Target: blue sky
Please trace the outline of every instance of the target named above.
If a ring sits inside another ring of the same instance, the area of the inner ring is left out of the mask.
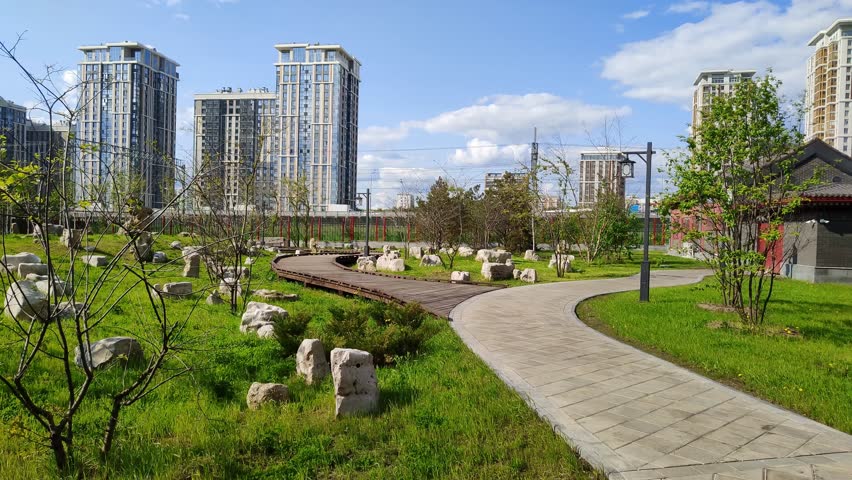
[[[27,31],[18,53],[29,67],[54,64],[73,71],[80,56],[76,46],[131,39],[152,45],[180,63],[179,122],[189,127],[193,95],[223,87],[274,87],[275,44],[288,42],[339,43],[361,61],[359,188],[374,187],[381,205],[390,201],[397,190],[418,191],[438,175],[449,176],[464,184],[480,183],[485,171],[500,171],[526,159],[534,125],[539,128],[539,141],[554,142],[557,137],[577,151],[599,135],[602,120],[618,115],[622,122],[622,142],[640,146],[650,140],[660,148],[677,146],[689,123],[692,82],[699,71],[707,68],[775,69],[790,96],[802,91],[809,38],[838,18],[852,16],[852,0],[820,0],[713,2],[672,0],[668,2],[600,1],[509,2],[505,1],[405,2],[396,1],[302,2],[239,0],[0,1],[5,23],[0,41],[13,42],[16,33]],[[0,95],[23,105],[35,97],[6,60],[1,60]],[[179,135],[179,158],[192,158],[186,130]],[[638,193],[643,182],[638,178],[628,186],[628,193]],[[412,150],[425,147],[463,147],[458,149]],[[664,186],[664,178],[656,179],[655,191]]]

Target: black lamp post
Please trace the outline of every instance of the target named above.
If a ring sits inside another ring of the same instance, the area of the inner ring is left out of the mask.
[[[635,161],[630,160],[629,155],[635,155],[641,159],[646,165],[646,189],[644,219],[644,228],[643,259],[640,270],[640,302],[649,302],[650,274],[649,248],[650,240],[650,205],[651,175],[652,155],[655,153],[652,148],[652,142],[648,142],[646,151],[638,151],[622,152],[619,162],[620,168],[620,176],[623,178],[634,178],[634,171]],[[645,157],[641,157],[644,153]]]
[[[370,254],[369,238],[370,234],[370,207],[371,195],[369,187],[364,193],[356,193],[356,197],[360,203],[362,200],[366,199],[366,222],[365,239],[364,256],[369,256]]]

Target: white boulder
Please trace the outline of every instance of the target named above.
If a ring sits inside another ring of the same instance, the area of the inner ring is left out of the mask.
[[[171,241],[170,248],[178,250],[181,250],[183,247],[182,242],[176,240],[172,242]]]
[[[304,339],[301,343],[296,354],[296,366],[297,374],[305,378],[306,383],[311,384],[317,383],[327,376],[330,372],[329,362],[325,358],[324,346],[319,339]]]
[[[220,305],[224,303],[224,302],[219,294],[219,293],[214,291],[210,293],[205,301],[207,305]]]
[[[248,303],[245,313],[242,316],[240,330],[242,333],[255,332],[265,325],[273,325],[276,321],[288,318],[288,312],[280,307],[260,302],[252,301]]]
[[[514,269],[513,272],[513,278],[517,280],[517,279],[521,279],[520,278],[522,271],[519,269]]]
[[[336,408],[335,413],[337,417],[367,413],[376,412],[379,406],[379,391],[372,356],[369,352],[355,349],[345,349],[337,348],[331,351],[331,370],[334,386]]]
[[[125,363],[129,361],[138,361],[144,358],[142,349],[140,344],[136,339],[129,337],[110,337],[91,343],[85,353],[85,357],[92,368],[96,369],[108,366],[114,362],[119,361]],[[83,357],[79,346],[75,348],[75,362],[78,367],[83,368]]]
[[[81,242],[82,236],[82,230],[72,229],[65,228],[62,232],[60,239],[60,244],[66,247],[71,248],[77,248]]]
[[[52,282],[48,279],[36,281],[35,284],[36,288],[41,292],[52,297],[57,297],[70,296],[73,291],[72,285],[59,279],[55,278]]]
[[[560,254],[560,261],[563,265],[563,269],[566,273],[571,271],[571,264],[574,259],[574,255]],[[554,254],[549,261],[548,268],[556,268],[557,261],[556,254]]]
[[[375,266],[378,271],[401,272],[405,270],[405,264],[403,259],[396,257],[391,254],[385,254],[377,258]]]
[[[268,289],[259,289],[252,292],[253,295],[265,300],[290,301],[295,301],[299,299],[298,294],[286,294],[276,291]]]
[[[264,325],[257,329],[257,337],[265,339],[272,339],[276,338],[274,324],[267,324],[269,325]]]
[[[524,255],[524,259],[526,260],[533,261],[539,261],[540,257],[536,254],[534,250],[526,250]]]
[[[94,267],[103,267],[108,265],[108,260],[106,256],[100,255],[82,255],[81,259],[86,265]]]
[[[535,283],[537,280],[537,273],[535,269],[527,268],[520,273],[519,280],[529,283]]]
[[[458,250],[458,255],[459,257],[466,258],[472,256],[476,253],[471,247],[465,246],[460,246]]]
[[[170,282],[172,283],[167,283],[162,287],[162,292],[171,295],[190,295],[193,291],[191,282]]]
[[[441,258],[437,255],[433,255],[424,255],[421,259],[420,266],[437,266],[442,264]]]
[[[481,271],[481,276],[487,280],[498,280],[513,279],[513,266],[506,265],[503,263],[484,262],[482,266]]]
[[[18,274],[19,278],[26,278],[28,274],[44,275],[48,275],[49,272],[47,264],[39,263],[20,263],[18,266]]]
[[[362,257],[357,258],[357,270],[364,272],[376,272],[377,268],[376,267],[376,260],[372,257]]]
[[[12,272],[17,272],[20,264],[24,263],[37,264],[42,264],[41,259],[35,254],[27,252],[22,252],[17,254],[8,254],[0,258],[0,264],[4,264],[5,268]]]
[[[452,271],[450,278],[451,281],[462,282],[470,282],[470,273],[466,271]]]
[[[4,313],[15,320],[22,321],[45,320],[48,312],[48,304],[47,297],[36,286],[33,282],[26,280],[20,280],[11,284],[6,293]]]
[[[424,253],[423,252],[423,248],[419,246],[411,246],[409,249],[409,255],[415,258],[420,259],[421,259]]]
[[[287,387],[283,384],[254,382],[250,387],[246,399],[247,405],[249,409],[256,410],[260,408],[263,404],[270,403],[285,403],[289,401],[289,392]]]

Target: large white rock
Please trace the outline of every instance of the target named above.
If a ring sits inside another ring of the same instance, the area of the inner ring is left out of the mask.
[[[224,303],[221,297],[218,292],[215,291],[210,293],[205,301],[207,305],[220,305]]]
[[[4,311],[6,315],[19,321],[45,320],[48,312],[48,303],[46,295],[38,290],[36,286],[33,282],[26,280],[20,280],[11,284],[6,293]]]
[[[193,250],[189,251],[184,250],[183,252],[185,265],[184,264],[183,276],[189,278],[199,278],[199,273],[201,257],[200,254]]]
[[[450,279],[451,281],[462,282],[470,282],[470,273],[466,271],[452,271]]]
[[[540,257],[536,254],[534,250],[526,250],[524,255],[524,259],[526,260],[533,261],[539,261]]]
[[[90,266],[97,267],[103,267],[108,265],[108,260],[106,256],[100,255],[84,255],[80,257],[84,263]]]
[[[282,384],[253,382],[249,389],[246,400],[248,408],[254,410],[260,408],[263,404],[270,403],[285,403],[289,401],[289,392],[287,387]]]
[[[479,249],[477,253],[475,260],[481,262],[500,263],[504,263],[512,258],[511,252],[503,250]]]
[[[23,263],[36,264],[42,263],[40,258],[35,254],[27,252],[23,252],[16,254],[8,254],[0,258],[0,262],[10,271],[14,273],[18,271],[19,265]]]
[[[252,292],[252,296],[253,295],[265,300],[286,301],[295,301],[299,299],[298,294],[286,294],[276,291],[268,289],[259,289]]]
[[[522,271],[519,277],[520,280],[529,283],[535,283],[537,280],[537,273],[535,269],[527,268]]]
[[[155,253],[154,251],[152,258],[152,262],[156,264],[162,264],[167,263],[168,259],[166,254],[165,253],[165,252],[160,251],[156,251]]]
[[[79,313],[82,313],[86,304],[68,301],[64,301],[54,305],[50,305],[51,318],[59,320],[73,318]]]
[[[424,255],[421,259],[420,266],[437,266],[442,264],[441,258],[437,255]]]
[[[405,265],[404,260],[400,258],[396,258],[389,254],[378,257],[375,265],[377,270],[381,271],[396,272],[401,272],[405,270]]]
[[[49,272],[47,264],[39,263],[20,263],[18,266],[18,274],[19,278],[26,278],[28,274],[44,275],[48,275]]]
[[[485,262],[489,261],[490,255],[492,251],[488,249],[479,249],[476,254],[475,261],[481,262]]]
[[[73,291],[72,285],[59,279],[55,278],[52,282],[48,279],[36,281],[35,284],[36,288],[41,292],[52,297],[57,297],[70,296]]]
[[[276,321],[288,318],[288,312],[284,309],[280,307],[260,302],[252,301],[248,303],[245,313],[242,316],[240,330],[242,333],[255,332],[265,325],[273,325]]]
[[[481,271],[482,277],[488,280],[497,280],[512,279],[514,267],[500,263],[485,262],[482,266]]]
[[[372,257],[362,257],[357,258],[357,270],[365,272],[376,272],[376,260]]]
[[[96,369],[108,366],[114,362],[120,361],[123,362],[141,360],[144,358],[142,349],[140,344],[136,339],[129,337],[110,337],[91,343],[85,354],[87,360],[92,368]],[[79,346],[75,348],[75,362],[78,367],[83,368],[83,357]]]
[[[476,253],[471,247],[465,246],[460,246],[458,250],[458,256],[464,258],[472,256]]]
[[[257,329],[257,337],[265,339],[272,339],[276,338],[274,324],[267,324],[269,325],[264,325]]]
[[[330,372],[329,362],[325,358],[324,346],[319,339],[304,339],[301,343],[296,354],[296,364],[297,374],[305,378],[306,383],[311,384],[317,383],[327,376]]]
[[[409,248],[409,255],[415,258],[420,259],[422,258],[423,254],[423,248],[419,246],[412,246],[410,247]]]
[[[178,250],[181,250],[183,247],[182,242],[176,240],[172,242],[171,241],[170,248]]]
[[[233,290],[236,289],[237,296],[242,296],[242,286],[237,279],[233,278],[225,278],[220,280],[219,291],[220,295],[230,299]]]
[[[172,282],[170,283],[166,283],[163,287],[162,292],[171,295],[187,295],[192,294],[192,282]]]
[[[574,255],[560,254],[560,260],[563,265],[563,269],[566,273],[571,271],[571,263],[574,259]],[[548,268],[556,268],[557,261],[555,253],[549,261]]]
[[[345,349],[337,348],[331,351],[331,369],[334,386],[336,407],[335,412],[337,417],[356,414],[370,413],[378,410],[379,404],[379,391],[372,356],[369,352],[355,349]]]
[[[82,231],[75,229],[67,229],[67,228],[62,231],[60,238],[60,244],[69,248],[77,248],[81,242],[82,236]]]

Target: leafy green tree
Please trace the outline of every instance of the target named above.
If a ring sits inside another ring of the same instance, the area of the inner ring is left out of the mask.
[[[743,323],[751,327],[760,327],[771,296],[776,275],[774,267],[782,262],[784,258],[766,258],[783,239],[782,226],[786,218],[802,204],[802,192],[814,185],[816,178],[796,183],[792,170],[803,140],[800,132],[791,126],[797,123],[778,95],[780,83],[770,72],[761,79],[740,83],[732,95],[715,97],[691,137],[685,139],[689,151],[669,156],[668,169],[673,192],[666,196],[663,203],[663,212],[673,212],[673,218],[690,217],[694,222],[673,222],[673,232],[684,234],[684,240],[692,242],[705,253],[719,283],[725,304],[736,309]],[[789,253],[792,245],[783,245]]]
[[[470,226],[471,220],[471,210],[476,198],[477,189],[466,189],[452,185],[440,176],[430,189],[425,198],[419,201],[416,211],[416,218],[419,234],[435,249],[444,248],[450,261],[446,268],[452,268],[459,246],[470,240],[473,230]]]
[[[529,183],[529,175],[505,173],[503,177],[495,182],[493,187],[488,189],[484,194],[483,202],[487,205],[489,211],[493,213],[491,221],[488,226],[492,232],[491,239],[495,240],[511,251],[524,251],[531,243],[531,222],[534,199]]]

